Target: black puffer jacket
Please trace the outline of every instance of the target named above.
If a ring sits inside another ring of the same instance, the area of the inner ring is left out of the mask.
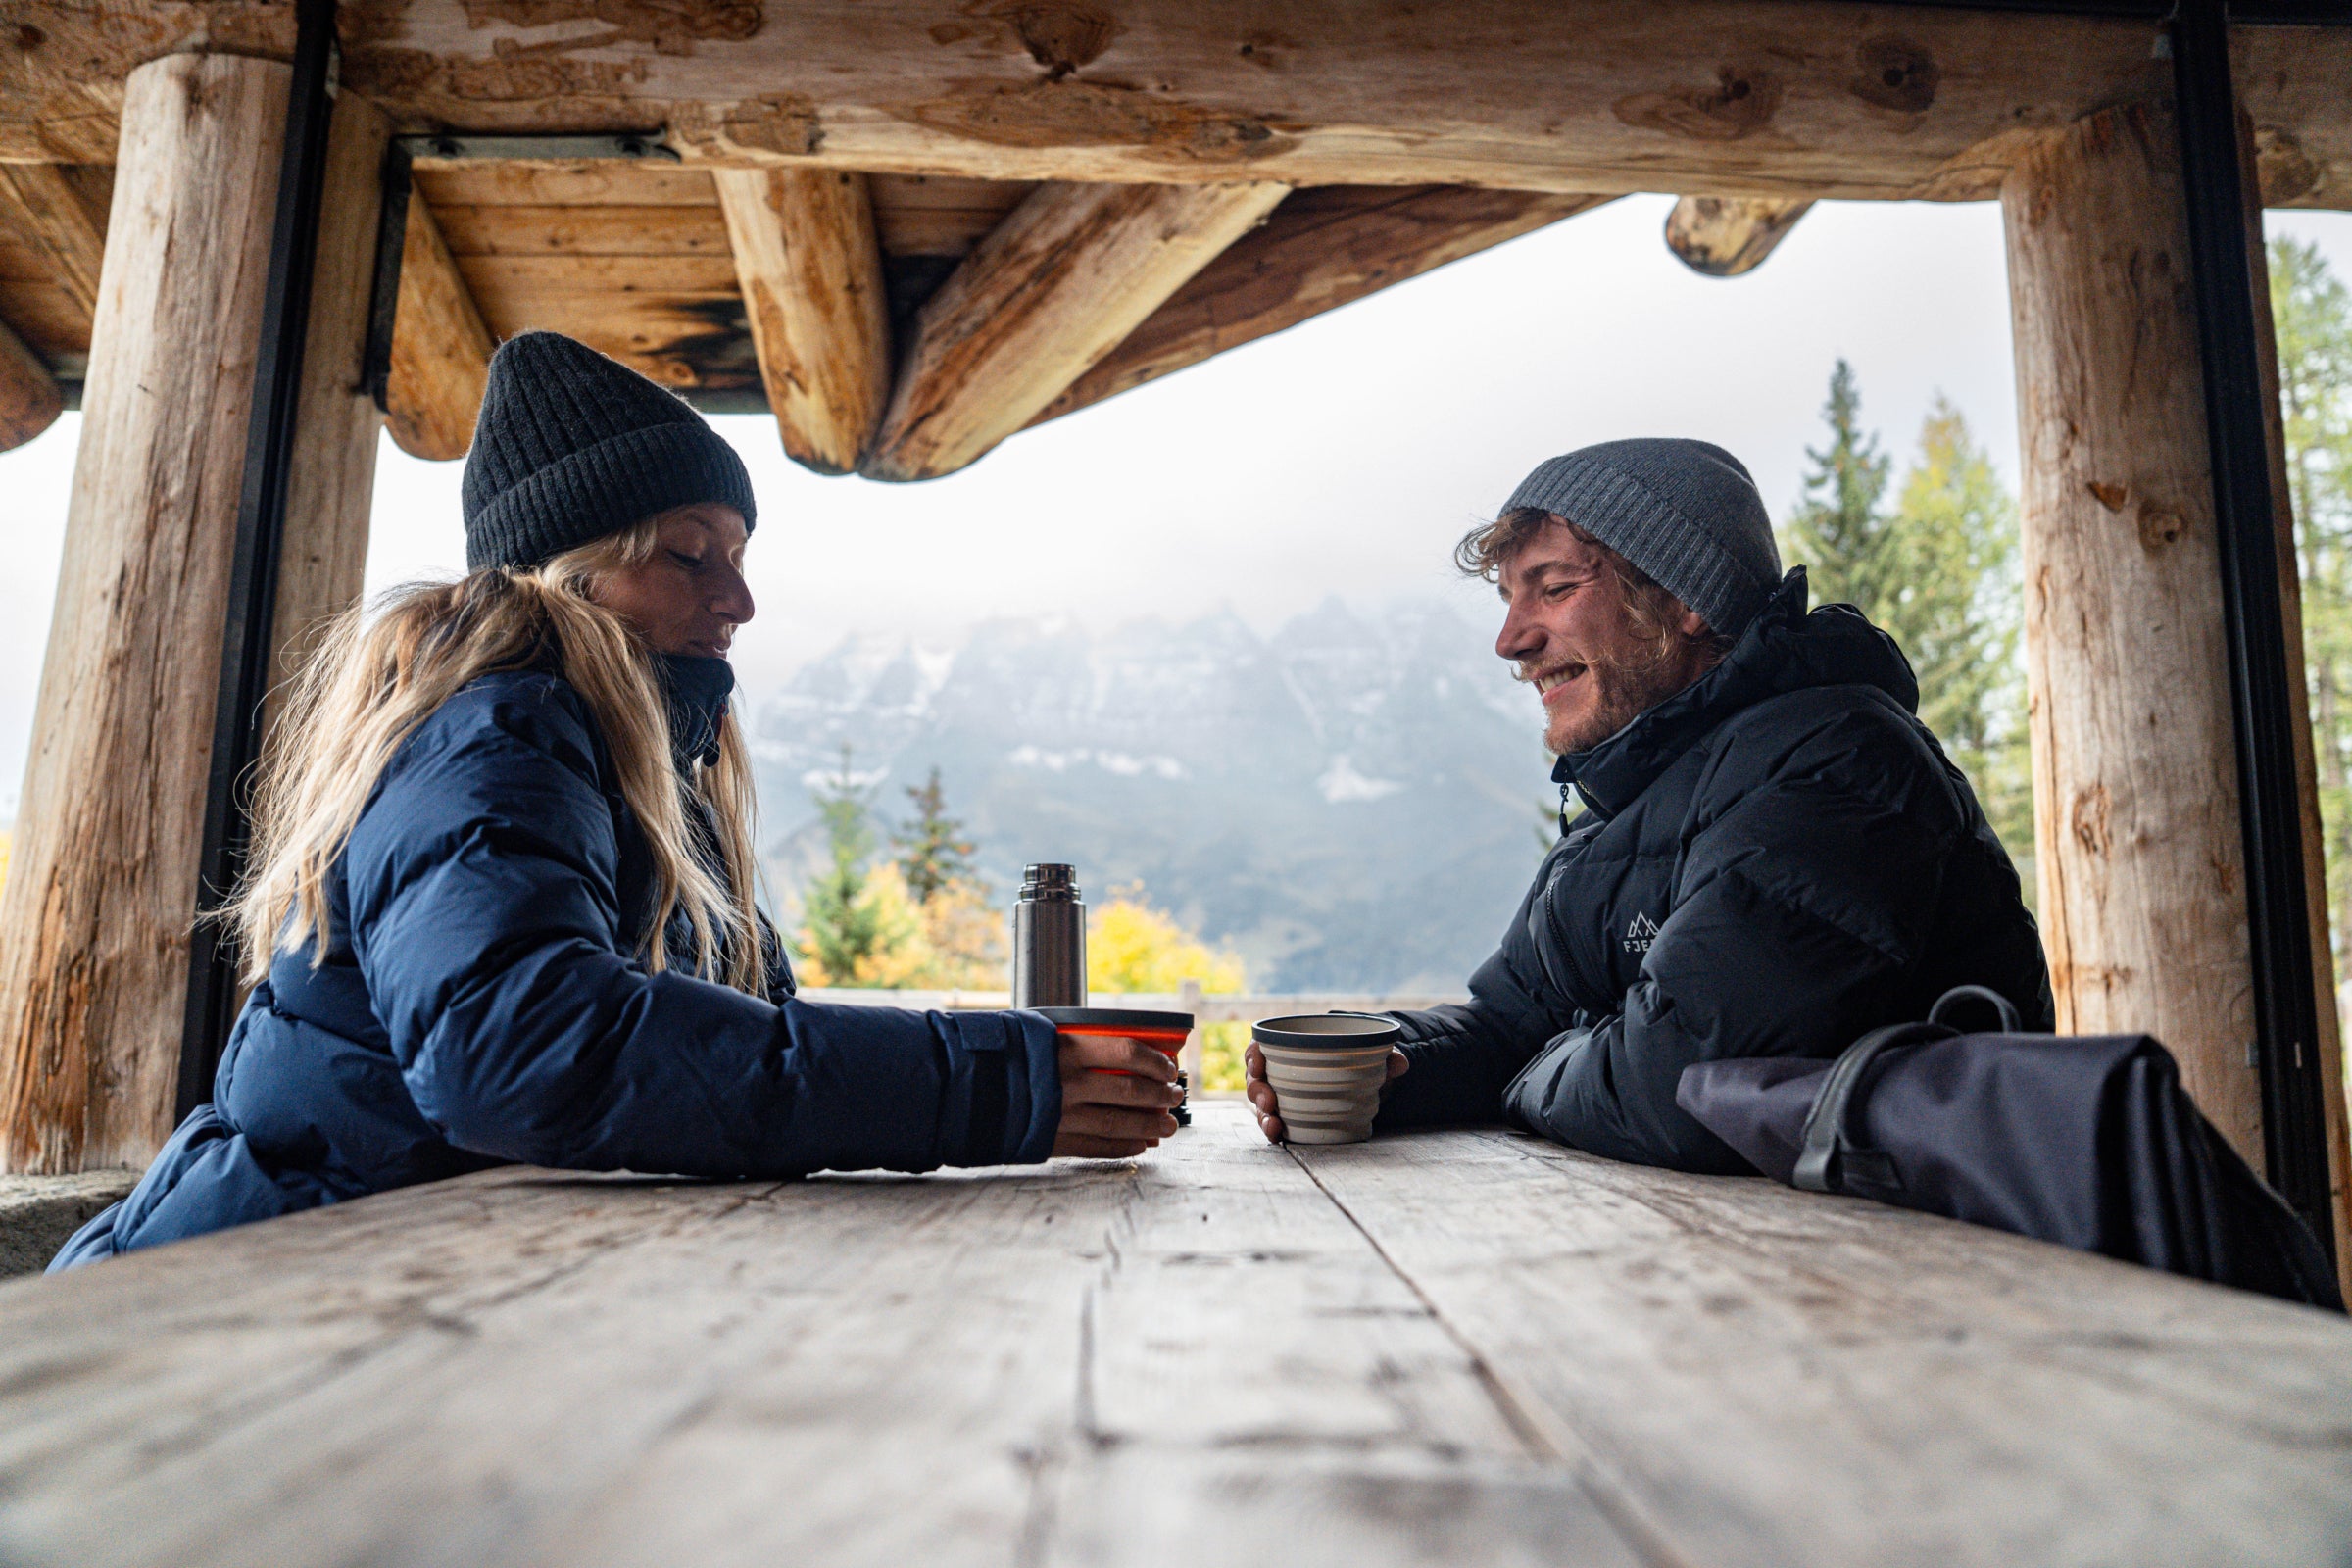
[[[1412,1068],[1389,1087],[1378,1129],[1506,1118],[1573,1147],[1620,1159],[1700,1171],[1745,1172],[1747,1163],[1675,1104],[1678,1078],[1690,1063],[1734,1056],[1832,1056],[1873,1026],[1923,1017],[1937,995],[1959,983],[1986,984],[2012,1000],[2031,1030],[2051,1028],[2052,1008],[2042,952],[2016,874],[1965,780],[1916,716],[1917,683],[1895,643],[1848,606],[1807,611],[1802,568],[1791,571],[1720,666],[1592,750],[1562,759],[1554,777],[1575,787],[1589,808],[1548,855],[1501,947],[1472,977],[1470,1004],[1401,1016]]]

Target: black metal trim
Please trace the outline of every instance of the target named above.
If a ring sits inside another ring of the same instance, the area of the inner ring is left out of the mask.
[[[400,137],[387,142],[381,172],[382,190],[372,276],[368,333],[363,355],[362,381],[379,412],[388,413],[388,384],[398,304],[398,288],[405,252],[406,218],[413,188],[412,160]]]
[[[243,787],[261,750],[263,704],[268,692],[278,567],[324,189],[330,102],[328,77],[335,33],[336,0],[297,0],[298,28],[280,167],[226,612],[214,734],[177,1094],[181,1116],[205,1102],[239,1001],[232,947],[216,923],[200,916],[220,906],[242,873],[249,829]]]
[[[2293,693],[2286,648],[2278,546],[2247,225],[2254,208],[2247,198],[2223,0],[2182,0],[2171,24],[2176,100],[2223,586],[2242,827],[2267,1179],[2313,1227],[2333,1258],[2333,1225],[2293,725]]]

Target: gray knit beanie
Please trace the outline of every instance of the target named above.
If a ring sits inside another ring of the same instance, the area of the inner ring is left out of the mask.
[[[1766,508],[1748,472],[1733,455],[1711,443],[1680,438],[1639,438],[1600,443],[1545,461],[1520,483],[1504,509],[1537,508],[1563,517],[1626,559],[1702,617],[1718,633],[1736,637],[1766,604],[1783,573]]]
[[[749,475],[739,456],[691,407],[645,376],[561,333],[531,330],[507,341],[495,353],[461,488],[469,570],[500,566],[525,569],[675,507],[709,501],[733,507],[752,525],[756,510]]]

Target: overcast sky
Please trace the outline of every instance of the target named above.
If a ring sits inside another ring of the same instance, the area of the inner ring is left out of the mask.
[[[1402,595],[1452,595],[1486,619],[1491,592],[1452,580],[1446,551],[1463,528],[1492,514],[1526,470],[1546,456],[1613,436],[1677,434],[1718,441],[1749,465],[1777,520],[1794,501],[1835,359],[1854,363],[1866,419],[1903,459],[1936,391],[1961,408],[2012,484],[2016,470],[2015,400],[1999,215],[1996,204],[1821,204],[1749,277],[1707,280],[1681,267],[1659,238],[1669,199],[1642,196],[1590,212],[1013,439],[962,474],[905,487],[811,475],[787,461],[764,416],[715,420],[749,462],[761,511],[750,564],[760,615],[738,638],[738,664],[753,694],[853,631],[945,642],[980,618],[1069,612],[1101,629],[1148,615],[1183,620],[1227,604],[1264,630],[1335,593],[1366,609]],[[69,415],[36,442],[0,457],[0,508],[19,564],[0,581],[0,810],[13,811],[47,628],[78,416]],[[386,443],[378,469],[368,588],[463,566],[456,466],[416,463]],[[2273,212],[2269,231],[2319,240],[2340,275],[2352,277],[2352,215]]]

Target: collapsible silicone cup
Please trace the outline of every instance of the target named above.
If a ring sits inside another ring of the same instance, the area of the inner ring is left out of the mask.
[[[1402,1032],[1393,1019],[1337,1013],[1274,1018],[1253,1026],[1252,1035],[1265,1062],[1267,1081],[1275,1091],[1288,1141],[1306,1145],[1350,1143],[1368,1139],[1386,1079],[1390,1049]]]
[[[1057,1033],[1081,1036],[1136,1039],[1177,1060],[1196,1021],[1191,1013],[1152,1010],[1056,1006],[1036,1009],[1055,1025]],[[1181,1102],[1174,1112],[1179,1125],[1190,1125],[1189,1107]]]

